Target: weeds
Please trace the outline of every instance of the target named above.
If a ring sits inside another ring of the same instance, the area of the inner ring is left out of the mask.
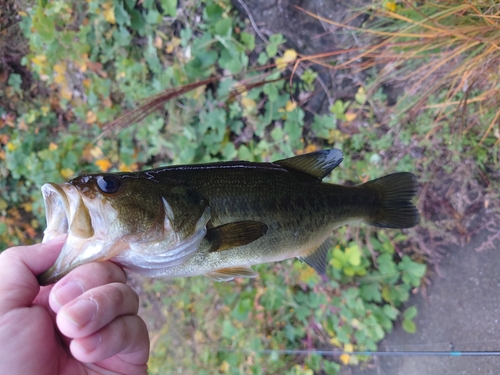
[[[388,131],[376,118],[373,108],[386,100],[380,91],[372,92],[361,87],[353,100],[334,102],[328,114],[311,116],[311,123],[305,122],[306,112],[291,99],[312,88],[316,74],[309,70],[289,87],[280,80],[281,72],[270,67],[274,63],[281,69],[297,55],[293,50],[280,55],[285,39],[280,35],[271,36],[268,43],[259,45],[225,0],[205,0],[203,8],[187,1],[178,9],[176,0],[150,1],[43,1],[18,15],[22,18],[20,25],[29,43],[29,53],[21,59],[33,76],[10,72],[2,82],[3,93],[9,96],[9,106],[2,104],[0,133],[1,149],[0,239],[3,247],[33,240],[44,221],[40,185],[48,181],[61,182],[81,172],[141,169],[167,164],[239,159],[255,161],[274,160],[323,147],[339,147],[347,154],[340,172],[331,176],[331,181],[348,180],[359,183],[393,170],[415,170],[415,161],[399,150],[419,148],[407,132]],[[261,349],[341,348],[347,351],[373,349],[399,319],[408,332],[415,332],[415,311],[402,306],[417,289],[426,270],[421,258],[408,256],[409,237],[384,230],[374,234],[359,228],[341,229],[337,234],[338,242],[329,255],[329,281],[323,281],[304,264],[291,261],[257,267],[261,278],[216,284],[201,277],[168,281],[146,281],[140,286],[144,314],[152,330],[153,350],[150,366],[152,374],[179,371],[186,373],[266,373],[309,374],[313,371],[335,373],[340,365],[321,356],[294,357],[264,356],[257,353]],[[146,119],[132,110],[123,119],[106,127],[116,116],[156,93]],[[156,106],[160,93],[194,82],[192,91],[161,106]],[[29,78],[41,94],[25,106],[23,87]],[[246,85],[262,67],[269,75],[265,86]],[[366,358],[345,355],[337,360],[353,364]],[[113,129],[115,124],[122,132],[102,136],[103,129]],[[231,94],[243,83],[247,89],[238,98]],[[224,78],[216,85],[209,79],[215,75]],[[239,348],[256,350],[254,354],[239,352]],[[140,121],[140,126],[125,127],[132,121]]]

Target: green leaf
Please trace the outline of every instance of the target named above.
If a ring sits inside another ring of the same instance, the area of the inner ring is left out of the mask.
[[[395,320],[398,315],[398,313],[399,311],[394,307],[390,305],[384,305],[383,308],[382,307],[384,313],[389,319],[394,320]]]
[[[241,42],[247,47],[248,51],[253,51],[255,48],[255,36],[251,34],[244,31],[242,31],[240,36]]]
[[[234,308],[231,314],[234,318],[240,321],[244,321],[248,319],[248,315],[252,309],[252,300],[248,298],[244,298],[244,299],[239,300],[237,304]]]
[[[219,65],[224,69],[230,70],[229,71],[233,74],[235,74],[241,71],[243,67],[241,61],[238,59],[233,57],[230,52],[226,49],[224,49],[221,53],[219,61]]]
[[[376,283],[372,283],[368,284],[364,284],[360,286],[360,296],[366,301],[370,301],[381,302],[382,300],[381,294],[380,291],[380,284]]]
[[[42,39],[46,42],[50,42],[54,40],[55,36],[55,25],[53,19],[46,16],[42,7],[38,7],[37,11],[33,19],[33,28],[38,32]]]
[[[166,15],[170,15],[172,17],[176,17],[177,15],[177,10],[178,0],[161,0],[161,5]]]
[[[358,245],[354,243],[349,246],[345,251],[346,257],[348,261],[351,265],[356,266],[360,265],[361,261],[361,254]]]
[[[214,27],[214,32],[215,34],[223,37],[232,35],[231,34],[232,28],[232,19],[230,18],[223,18],[216,23]]]
[[[405,319],[412,320],[417,314],[417,308],[414,306],[412,306],[410,307],[404,311],[403,315]]]
[[[402,321],[402,326],[405,331],[412,334],[416,332],[416,326],[414,322],[410,320],[406,320],[406,319]]]
[[[392,255],[390,254],[385,253],[381,255],[377,258],[377,259],[379,267],[379,272],[383,275],[392,275],[396,273],[397,273],[397,269],[396,265],[392,259]]]
[[[398,265],[399,270],[403,271],[402,280],[406,283],[416,287],[420,285],[421,278],[422,278],[426,271],[426,266],[413,261],[411,259],[409,256],[405,255],[402,260]]]
[[[138,11],[134,9],[129,9],[128,12],[130,16],[131,22],[130,21],[131,28],[137,32],[142,36],[146,35],[145,34],[145,29],[146,23],[142,14]]]

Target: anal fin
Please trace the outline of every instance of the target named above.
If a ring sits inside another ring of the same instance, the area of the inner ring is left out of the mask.
[[[235,277],[250,278],[254,278],[259,275],[251,268],[247,266],[241,266],[239,267],[223,268],[206,274],[207,277],[209,277],[215,281],[232,281]]]
[[[327,255],[328,251],[331,246],[331,238],[329,237],[316,249],[308,255],[304,256],[296,257],[307,264],[314,269],[321,275],[326,275]]]

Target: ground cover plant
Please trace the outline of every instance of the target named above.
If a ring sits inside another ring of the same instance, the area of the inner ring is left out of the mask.
[[[288,49],[283,35],[271,35],[268,42],[261,42],[247,22],[236,14],[228,1],[180,2],[174,1],[117,1],[44,1],[21,8],[5,7],[1,17],[21,22],[3,23],[6,31],[26,37],[27,48],[12,52],[0,43],[3,66],[0,76],[1,154],[0,238],[3,247],[36,240],[45,222],[39,187],[47,181],[61,182],[81,172],[142,169],[161,165],[235,159],[267,161],[328,147],[342,148],[347,158],[329,181],[358,183],[398,170],[417,171],[423,185],[419,205],[424,218],[421,228],[405,231],[375,231],[364,228],[344,228],[335,233],[335,244],[329,255],[328,281],[321,280],[311,269],[295,260],[256,267],[260,278],[219,284],[201,277],[175,280],[131,280],[142,296],[142,312],[152,331],[151,373],[286,373],[291,374],[336,373],[340,363],[356,363],[366,358],[347,354],[332,358],[315,355],[287,355],[262,353],[266,349],[313,349],[374,350],[378,342],[399,323],[409,332],[415,332],[415,309],[404,304],[420,286],[429,260],[436,261],[435,243],[452,240],[460,229],[465,240],[476,228],[469,219],[478,209],[496,210],[492,170],[497,163],[498,148],[495,75],[493,69],[496,13],[476,4],[461,7],[454,2],[425,2],[421,4],[382,2],[373,4],[371,11],[379,18],[368,25],[374,43],[351,61],[350,69],[372,69],[371,75],[352,99],[334,100],[328,113],[312,114],[304,110],[299,100],[315,88],[314,69],[294,71],[291,88],[284,80],[246,90],[237,98],[229,92],[254,76],[272,80],[290,72],[297,52]],[[104,125],[153,94],[214,75],[225,76],[218,84],[206,85],[166,104],[164,109],[135,125],[100,138]],[[388,106],[384,85],[405,80],[407,95],[394,107]],[[418,91],[430,81],[436,82],[431,91]],[[489,72],[484,83],[474,73]],[[454,18],[472,25],[460,23],[453,32]],[[454,192],[466,190],[456,201]],[[482,173],[490,183],[476,178]],[[438,198],[450,204],[436,205]],[[394,21],[407,22],[406,29]],[[467,194],[476,188],[477,196]]]

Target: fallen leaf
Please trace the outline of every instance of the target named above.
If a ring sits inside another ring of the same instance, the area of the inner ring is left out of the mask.
[[[275,59],[276,66],[278,70],[284,70],[286,67],[288,63],[295,61],[297,57],[297,52],[292,49],[288,49],[284,52],[283,57],[279,57]]]
[[[70,168],[65,168],[61,170],[60,173],[63,178],[66,179],[66,180],[71,178],[76,173]]]
[[[54,151],[58,149],[58,145],[53,142],[50,142],[49,146],[49,150],[52,151]]]
[[[256,102],[252,99],[250,99],[246,97],[245,97],[241,99],[241,104],[244,109],[248,111],[249,111],[255,108],[256,106]]]
[[[344,353],[340,355],[340,360],[344,365],[348,365],[350,360],[350,355],[345,353]]]
[[[347,112],[345,113],[346,121],[348,122],[352,122],[357,116],[357,114],[353,112]]]
[[[290,112],[296,109],[297,105],[298,104],[294,101],[289,100],[286,104],[285,109],[288,112]]]
[[[112,167],[112,163],[107,159],[100,159],[95,162],[95,166],[96,164],[102,172],[106,172]]]
[[[92,111],[88,111],[86,115],[86,123],[88,124],[92,124],[96,122],[97,120],[97,114]]]
[[[103,11],[103,15],[105,19],[108,23],[115,24],[116,22],[114,11],[114,6],[110,3],[104,3],[103,5],[102,3]]]

